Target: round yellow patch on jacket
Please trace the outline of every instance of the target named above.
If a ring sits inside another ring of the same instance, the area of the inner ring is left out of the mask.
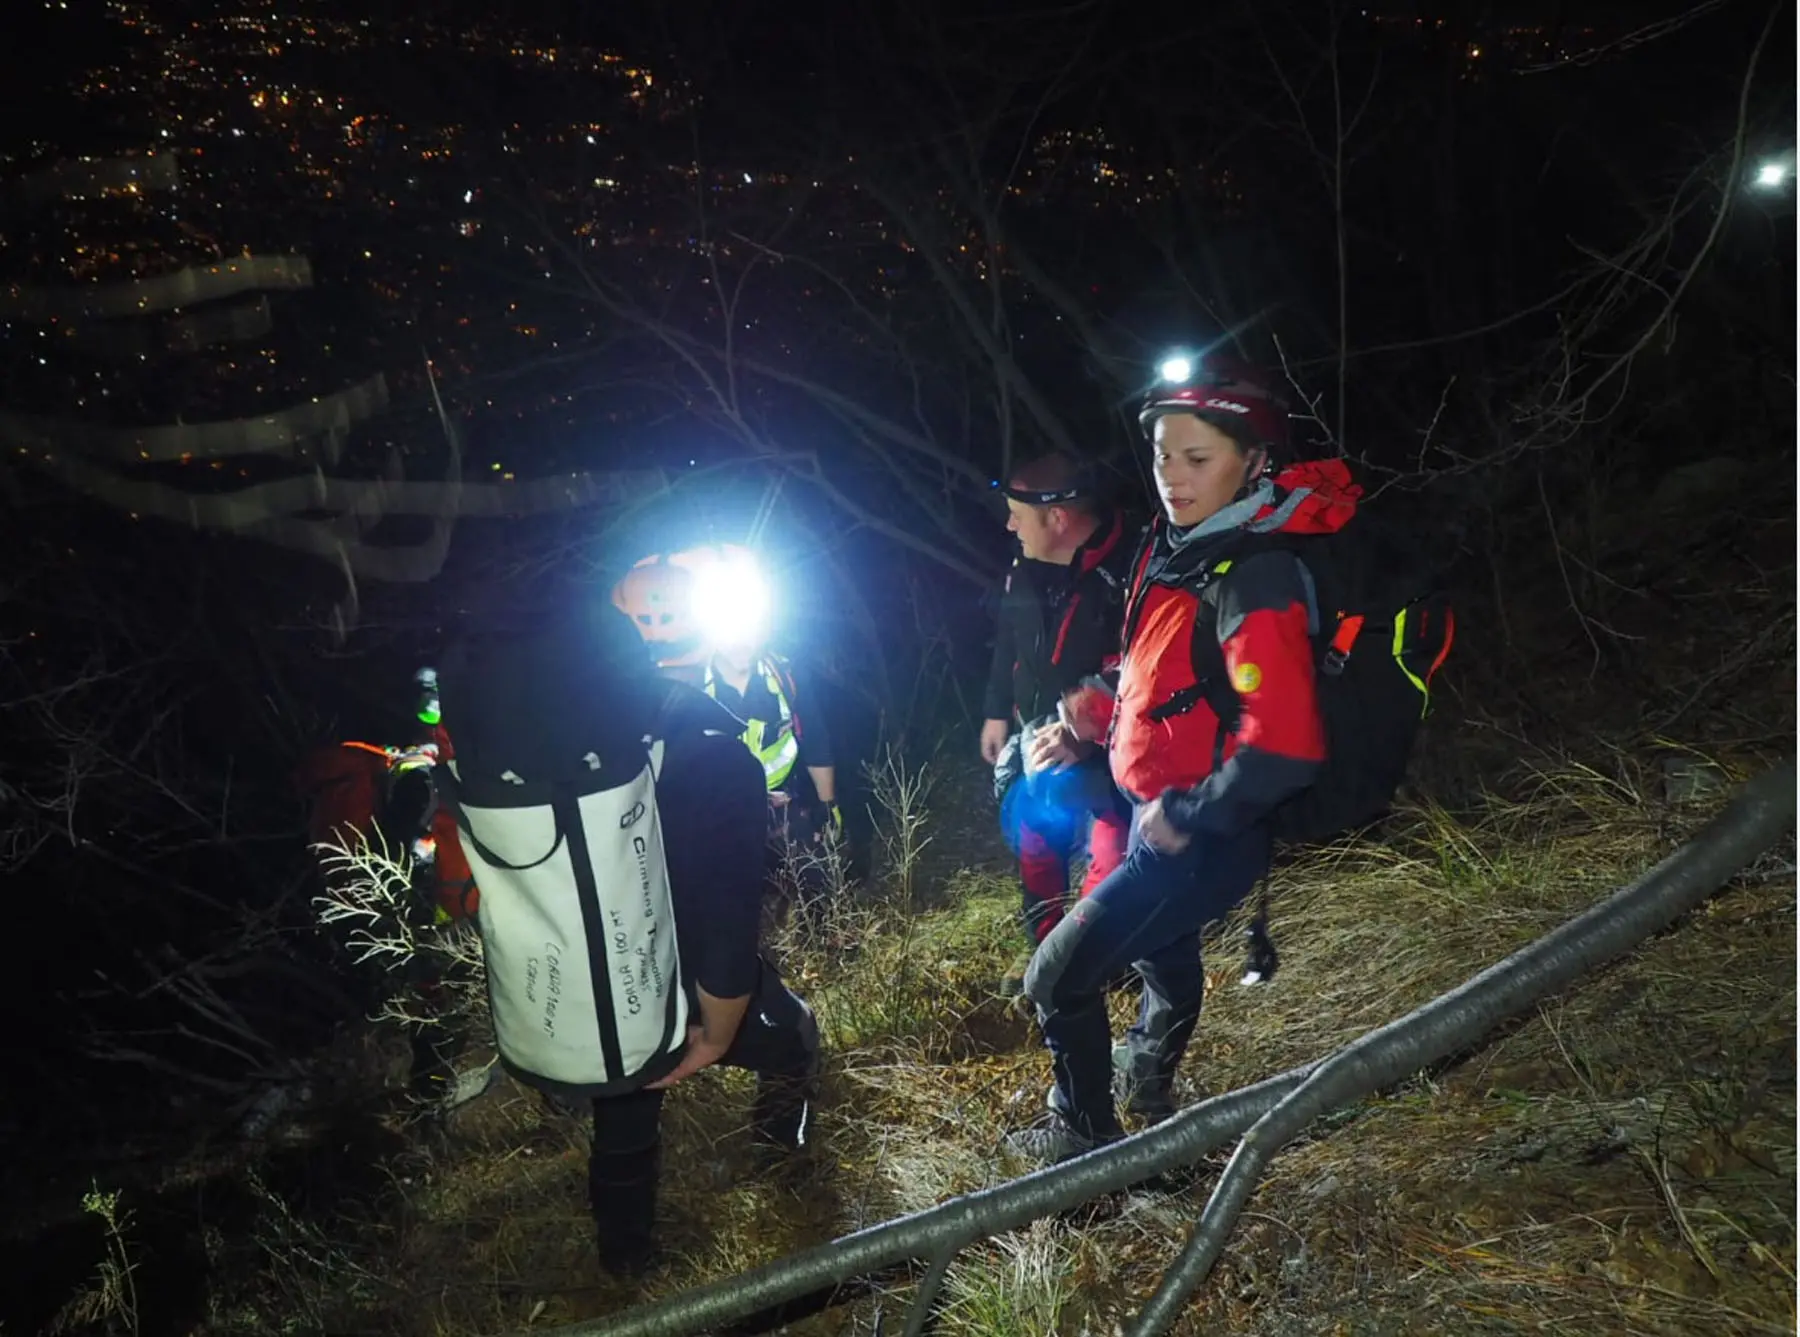
[[[1244,695],[1252,694],[1260,687],[1263,679],[1260,668],[1255,663],[1242,663],[1234,669],[1232,677],[1233,684],[1237,692]]]

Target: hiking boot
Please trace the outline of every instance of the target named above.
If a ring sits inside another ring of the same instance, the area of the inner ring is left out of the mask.
[[[811,1143],[811,1106],[816,1099],[822,1062],[816,1020],[808,1009],[800,1022],[806,1048],[805,1069],[801,1075],[769,1074],[759,1075],[751,1122],[753,1141],[790,1154],[802,1151]]]
[[[1146,1082],[1137,1084],[1128,1084],[1120,1102],[1121,1108],[1126,1114],[1150,1124],[1159,1123],[1173,1116],[1178,1108],[1169,1087],[1163,1084]]]
[[[597,1243],[600,1266],[618,1280],[626,1282],[641,1282],[658,1269],[664,1260],[661,1248],[650,1238],[616,1238],[603,1229],[599,1232]]]
[[[1172,1116],[1178,1110],[1172,1094],[1172,1083],[1153,1079],[1133,1080],[1133,1053],[1128,1042],[1120,1041],[1114,1045],[1112,1052],[1115,1098],[1123,1112],[1148,1123],[1158,1123]]]
[[[809,1145],[811,1137],[812,1083],[801,1079],[765,1076],[759,1079],[751,1120],[752,1139],[759,1144],[788,1153],[799,1153]]]
[[[1108,1137],[1090,1137],[1076,1130],[1058,1112],[1043,1125],[1007,1135],[1003,1144],[1007,1153],[1018,1160],[1040,1166],[1047,1166],[1085,1154],[1118,1139],[1118,1133]]]

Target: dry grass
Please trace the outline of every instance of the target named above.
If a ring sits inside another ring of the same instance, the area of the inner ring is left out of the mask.
[[[1454,1063],[1333,1119],[1280,1158],[1180,1331],[1270,1334],[1478,1332],[1750,1334],[1792,1330],[1795,1257],[1794,902],[1792,867],[1771,863],[1678,927]],[[440,1135],[416,1128],[387,1195],[358,1228],[343,1222],[324,1257],[269,1254],[259,1304],[227,1306],[220,1313],[270,1312],[285,1285],[321,1295],[315,1274],[343,1268],[342,1304],[318,1315],[330,1329],[448,1334],[500,1331],[610,1313],[646,1294],[667,1294],[1002,1178],[999,1136],[1039,1114],[1047,1071],[1027,1023],[993,994],[1016,950],[1013,888],[991,872],[966,872],[922,892],[940,908],[909,914],[884,895],[860,900],[815,940],[782,942],[783,966],[818,1009],[832,1053],[812,1161],[773,1169],[754,1159],[745,1138],[750,1079],[717,1071],[677,1088],[668,1103],[665,1226],[672,1259],[642,1290],[611,1282],[595,1266],[583,1199],[586,1130],[510,1082],[455,1114]],[[1284,968],[1271,985],[1240,989],[1234,934],[1211,949],[1207,1010],[1184,1073],[1187,1096],[1227,1089],[1320,1054],[1450,987],[1635,875],[1676,846],[1707,813],[1664,806],[1623,762],[1605,771],[1566,762],[1534,772],[1466,815],[1419,807],[1385,841],[1324,852],[1275,875],[1275,922]],[[967,1251],[946,1282],[941,1331],[966,1334],[1107,1332],[1147,1296],[1205,1199],[1210,1171],[1188,1192],[1134,1192],[1081,1224],[1044,1223]],[[794,1333],[869,1331],[879,1308],[893,1325],[905,1289],[795,1323]]]
[[[1232,1248],[1187,1319],[1190,1331],[1381,1332],[1749,1333],[1791,1330],[1794,1254],[1794,901],[1791,868],[1740,888],[1457,1062],[1365,1105],[1281,1158]],[[1316,1054],[1422,1002],[1553,926],[1668,852],[1698,820],[1655,803],[1630,779],[1567,765],[1534,775],[1511,801],[1494,800],[1467,822],[1427,808],[1388,844],[1335,851],[1283,871],[1276,884],[1285,969],[1267,991],[1226,987],[1231,971],[1219,970],[1188,1073],[1218,1091]],[[1166,1253],[1147,1259],[1125,1289],[1144,1295]]]

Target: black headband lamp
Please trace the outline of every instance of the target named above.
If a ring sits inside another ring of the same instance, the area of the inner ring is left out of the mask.
[[[1031,505],[1055,505],[1083,498],[1088,495],[1088,490],[1083,484],[1077,483],[1062,488],[1038,490],[1018,487],[996,480],[990,485],[1008,499]]]

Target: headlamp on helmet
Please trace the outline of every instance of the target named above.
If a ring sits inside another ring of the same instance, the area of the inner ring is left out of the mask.
[[[1161,379],[1147,392],[1139,414],[1140,427],[1149,437],[1158,418],[1175,413],[1191,414],[1216,425],[1240,440],[1247,438],[1278,456],[1285,452],[1289,439],[1289,406],[1272,379],[1257,368],[1227,357],[1211,355],[1200,357],[1174,353],[1163,361],[1159,369]]]
[[[1181,354],[1174,354],[1165,358],[1159,365],[1159,374],[1162,381],[1169,385],[1180,385],[1191,379],[1195,369],[1194,361],[1188,356]]]
[[[772,600],[768,584],[752,554],[742,549],[723,549],[717,559],[696,570],[691,596],[694,621],[705,643],[720,648],[740,648],[758,645],[766,639]]]
[[[647,557],[634,566],[612,591],[612,602],[627,616],[656,655],[659,668],[681,668],[700,664],[719,649],[759,645],[766,637],[773,603],[770,588],[751,552],[737,545],[718,545]]]

